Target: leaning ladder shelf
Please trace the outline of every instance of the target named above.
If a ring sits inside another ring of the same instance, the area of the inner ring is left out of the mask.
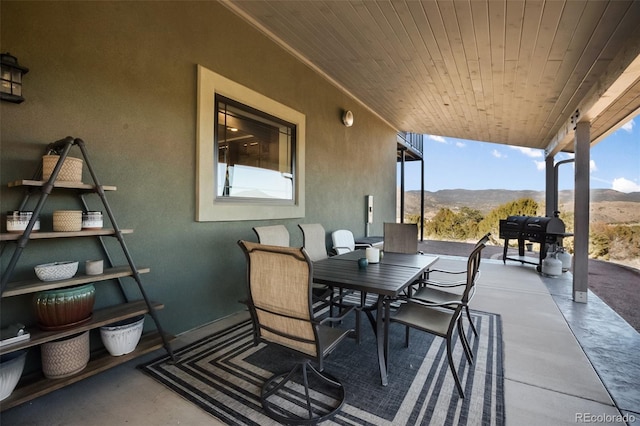
[[[0,297],[4,298],[99,281],[118,280],[124,303],[96,310],[88,322],[64,330],[48,331],[30,329],[31,339],[0,347],[0,354],[18,351],[126,319],[149,313],[157,329],[144,335],[134,351],[126,355],[113,357],[104,349],[92,354],[86,369],[68,377],[57,379],[47,379],[39,372],[21,378],[19,385],[8,398],[2,401],[1,410],[10,408],[101,372],[149,352],[164,347],[171,358],[175,360],[170,344],[172,337],[163,331],[156,314],[157,310],[164,308],[163,304],[148,299],[139,275],[150,272],[150,268],[136,268],[122,235],[131,234],[133,230],[119,228],[106,198],[105,191],[115,191],[117,187],[100,185],[89,161],[84,141],[68,137],[47,146],[48,153],[57,153],[60,157],[48,181],[40,180],[19,180],[8,183],[8,187],[23,187],[28,190],[18,210],[23,210],[29,199],[36,191],[40,194],[30,222],[23,233],[0,233],[0,243],[16,242],[16,247],[10,260],[2,275]],[[101,275],[78,275],[66,280],[44,282],[36,279],[9,282],[24,249],[30,240],[77,237],[98,237],[106,259],[112,267],[107,267]],[[48,196],[54,189],[77,191],[84,208],[88,210],[84,197],[84,193],[97,193],[114,228],[66,232],[32,232],[33,226],[38,219]],[[56,181],[58,174],[73,145],[79,147],[94,184]],[[114,266],[102,237],[113,237],[117,239],[128,264],[124,266]],[[125,277],[131,277],[136,281],[142,300],[128,300],[121,281]]]

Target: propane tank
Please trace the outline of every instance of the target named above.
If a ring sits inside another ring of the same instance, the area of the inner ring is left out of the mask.
[[[562,261],[557,259],[555,252],[549,254],[543,259],[542,264],[542,274],[546,276],[553,277],[559,277],[562,273]]]
[[[567,253],[563,247],[558,247],[557,251],[556,252],[556,258],[560,260],[562,263],[562,271],[563,273],[568,271],[571,267],[572,262],[572,258],[571,254]]]

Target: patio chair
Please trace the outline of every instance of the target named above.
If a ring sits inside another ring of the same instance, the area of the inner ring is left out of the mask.
[[[286,247],[290,246],[290,238],[289,233],[287,229],[284,225],[270,225],[272,226],[252,227],[258,238],[259,243],[263,244]]]
[[[347,253],[353,251],[357,249],[363,249],[372,245],[368,244],[360,244],[356,243],[353,234],[350,230],[341,229],[332,232],[332,241],[333,245],[332,249],[336,255]]]
[[[319,261],[328,257],[326,246],[326,233],[324,227],[320,224],[297,224],[303,235],[303,246],[312,262]],[[316,302],[323,302],[321,306],[315,308],[320,309],[326,306],[330,307],[330,315],[334,314],[332,301],[334,290],[332,286],[313,283],[313,294]]]
[[[345,399],[345,389],[337,379],[324,371],[324,360],[352,330],[326,326],[327,322],[340,321],[349,311],[343,311],[340,317],[317,320],[314,316],[312,305],[312,262],[304,249],[262,245],[240,240],[239,244],[247,258],[247,279],[249,299],[248,303],[254,326],[254,343],[263,342],[283,348],[299,359],[290,371],[275,374],[264,382],[260,396],[262,405],[267,414],[276,421],[286,424],[313,424],[333,417],[343,406]],[[311,361],[317,363],[316,368]]]
[[[384,245],[383,247],[385,252],[410,253],[414,254],[419,252],[418,247],[418,239],[417,224],[399,223],[384,223]]]
[[[462,327],[461,317],[462,311],[468,303],[469,297],[474,288],[482,251],[484,244],[480,244],[473,251],[467,260],[467,276],[464,291],[458,296],[451,295],[451,299],[440,302],[429,302],[411,297],[401,304],[395,314],[390,317],[390,321],[399,323],[412,328],[444,338],[446,342],[448,364],[453,376],[460,397],[464,399],[464,394],[453,358],[454,332],[457,329],[467,362],[472,363],[472,353]],[[409,342],[407,333],[406,344],[408,348]]]
[[[459,296],[461,293],[454,290],[463,288],[467,283],[466,275],[468,270],[455,271],[432,268],[427,273],[427,277],[418,281],[420,288],[414,292],[412,297],[426,301],[440,303],[454,297]],[[472,330],[475,336],[479,335],[472,320],[469,310],[469,303],[475,293],[475,287],[474,285],[465,304],[465,312],[470,324]],[[484,247],[488,241],[491,234],[487,233],[474,245],[474,250],[480,246]],[[441,279],[448,276],[459,277],[456,279]],[[480,276],[480,272],[478,269],[476,279]],[[479,267],[481,260],[479,258],[477,266]]]

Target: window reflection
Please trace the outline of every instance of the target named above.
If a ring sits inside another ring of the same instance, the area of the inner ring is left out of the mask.
[[[216,94],[216,140],[217,146],[216,195],[222,198],[239,198],[262,199],[293,200],[295,144],[295,125],[222,96]]]

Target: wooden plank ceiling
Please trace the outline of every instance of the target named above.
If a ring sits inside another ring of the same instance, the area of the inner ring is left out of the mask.
[[[326,77],[397,130],[543,149],[572,150],[570,121],[577,109],[581,118],[591,121],[594,142],[640,111],[640,1],[568,0],[511,0],[419,1],[415,0],[363,1],[295,0],[277,1],[223,0],[224,4]]]

